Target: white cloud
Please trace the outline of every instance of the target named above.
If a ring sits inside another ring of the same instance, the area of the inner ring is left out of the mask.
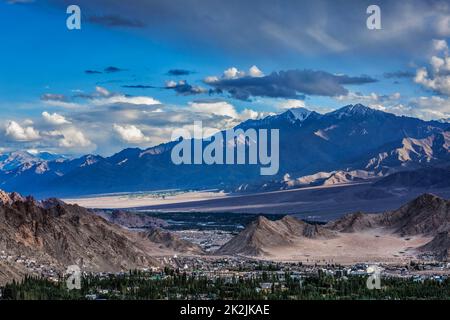
[[[143,96],[131,96],[131,97],[123,95],[114,95],[109,97],[96,99],[95,99],[91,102],[96,105],[104,105],[120,103],[128,104],[141,105],[154,105],[161,104],[161,102],[151,97]]]
[[[389,111],[389,106],[399,103],[397,102],[401,99],[401,95],[398,91],[390,94],[380,94],[373,92],[366,94],[359,93],[355,92],[350,92],[344,96],[339,96],[335,98],[342,103],[349,104],[353,104],[360,103],[366,105],[371,108],[383,111]]]
[[[206,83],[213,83],[218,81],[221,79],[227,80],[243,78],[244,77],[263,77],[264,73],[255,65],[252,65],[247,72],[240,70],[235,67],[231,67],[225,70],[220,78],[216,76],[209,76],[204,79],[205,84]]]
[[[24,120],[11,124],[9,130],[9,143],[15,141],[13,148],[48,150],[57,153],[72,154],[76,155],[90,153],[94,151],[100,154],[109,155],[129,145],[142,145],[155,144],[170,141],[172,131],[176,129],[191,125],[197,120],[202,121],[207,133],[219,130],[229,129],[248,119],[256,119],[266,115],[258,111],[250,109],[238,109],[230,103],[225,101],[211,100],[193,102],[186,105],[165,106],[160,104],[142,107],[141,103],[155,103],[152,97],[130,97],[120,93],[110,93],[97,88],[93,93],[77,96],[80,101],[82,108],[62,113],[58,111],[48,110],[42,110],[38,117],[32,118],[25,125]],[[111,102],[128,102],[121,105],[111,105]],[[144,99],[130,101],[131,98]],[[7,122],[2,127],[6,128]],[[38,141],[32,140],[39,137]]]
[[[389,103],[380,104],[377,109],[389,112],[398,115],[404,115],[422,119],[425,120],[432,120],[445,119],[450,117],[450,103],[449,99],[437,96],[432,96],[430,97],[422,97],[414,98],[410,99],[403,103],[391,101],[387,102]]]
[[[23,127],[18,123],[14,121],[10,121],[7,126],[6,129],[5,134],[10,138],[17,141],[24,141],[22,142],[36,140],[40,138],[39,131],[35,130],[32,126],[25,126]]]
[[[238,114],[234,106],[224,101],[219,101],[215,102],[191,102],[190,105],[192,111],[196,112],[200,112],[230,117],[231,118],[238,118]]]
[[[450,117],[450,99],[438,96],[432,96],[430,97],[422,97],[416,98],[411,101],[412,106],[415,107],[412,112],[413,116],[416,116],[425,119],[429,120],[434,119],[439,119],[446,118]]]
[[[264,73],[255,65],[253,66],[249,69],[249,76],[252,77],[260,77],[264,76]]]
[[[305,103],[303,100],[293,99],[286,99],[288,100],[283,100],[276,105],[277,109],[281,109],[282,110],[296,108],[303,107],[303,108],[305,107]]]
[[[226,117],[229,119],[216,122],[216,128],[221,130],[225,128],[229,128],[239,124],[241,122],[250,119],[259,119],[269,114],[249,109],[245,109],[240,112],[238,112],[234,106],[229,103],[225,101],[217,101],[213,102],[193,102],[189,103],[191,111],[198,113],[213,115],[218,116]]]
[[[40,152],[38,149],[27,149],[26,151],[31,154],[36,155]]]
[[[416,70],[416,74],[414,81],[419,84],[426,88],[445,95],[450,96],[450,58],[448,52],[448,46],[446,40],[433,40],[433,48],[439,55],[432,55],[429,61],[430,67],[421,67]]]
[[[177,82],[172,80],[168,80],[170,81],[166,81],[166,88],[175,88],[177,86]]]
[[[209,76],[205,78],[204,81],[204,82],[208,84],[209,83],[213,83],[219,81],[219,78],[216,76]]]
[[[96,88],[95,89],[98,94],[102,96],[109,96],[112,94],[105,88],[100,86],[96,86]]]
[[[245,109],[240,113],[240,117],[238,117],[242,120],[253,119],[258,119],[263,117],[264,115],[265,114],[249,109]]]
[[[440,16],[436,21],[436,30],[440,36],[446,37],[450,36],[450,16],[446,15],[442,16]]]
[[[85,136],[81,130],[74,128],[68,128],[61,132],[57,131],[52,132],[55,135],[59,135],[63,136],[58,140],[58,143],[59,147],[66,148],[84,148],[88,147],[93,146],[93,143],[87,138]]]
[[[52,107],[56,107],[68,109],[77,109],[83,107],[83,106],[77,103],[64,101],[56,100],[48,100],[44,101],[45,104]]]
[[[443,51],[448,50],[448,46],[446,40],[436,40],[436,39],[432,41],[433,49],[436,51]]]
[[[235,79],[240,78],[245,76],[245,72],[243,71],[238,70],[236,67],[232,67],[228,69],[226,69],[223,73],[223,78],[226,79]]]
[[[121,126],[121,125],[114,124],[113,127],[114,130],[119,136],[122,140],[128,143],[140,144],[141,143],[148,142],[150,139],[144,135],[142,131],[134,125],[125,125]]]
[[[56,125],[69,124],[70,122],[63,116],[59,114],[55,113],[51,114],[46,111],[45,110],[42,114],[43,117],[46,122],[50,124]]]

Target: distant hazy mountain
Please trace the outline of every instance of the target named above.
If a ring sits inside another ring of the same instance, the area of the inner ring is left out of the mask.
[[[63,156],[47,152],[43,152],[33,153],[26,151],[17,151],[15,152],[4,153],[0,154],[0,170],[5,171],[13,170],[17,168],[22,166],[29,167],[37,163],[44,161],[52,161],[65,158]]]
[[[409,171],[403,171],[394,173],[385,177],[373,184],[376,187],[400,187],[439,188],[446,188],[450,187],[450,167],[438,168],[431,167],[429,168],[423,168],[415,170]]]
[[[320,178],[330,184],[345,180],[353,181],[366,178],[371,175],[384,175],[400,170],[449,162],[450,123],[435,121],[425,121],[411,117],[399,116],[372,109],[358,104],[347,106],[326,114],[321,114],[301,108],[292,109],[278,115],[270,116],[260,120],[249,120],[240,124],[237,128],[280,129],[280,169],[277,176],[261,176],[259,167],[254,165],[174,165],[171,161],[171,150],[176,142],[171,142],[144,150],[136,148],[124,150],[110,157],[105,158],[91,155],[73,160],[55,160],[36,162],[31,165],[22,165],[8,172],[0,171],[0,187],[7,190],[17,190],[23,193],[30,193],[40,196],[62,196],[114,192],[181,188],[192,189],[217,188],[231,190],[245,189],[247,185],[258,189],[264,185],[283,183],[287,175],[293,180],[322,172],[331,174]]]

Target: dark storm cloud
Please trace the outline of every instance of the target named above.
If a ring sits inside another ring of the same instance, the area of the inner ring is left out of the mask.
[[[92,16],[88,17],[88,21],[92,23],[98,24],[110,27],[122,27],[137,28],[141,28],[145,27],[145,25],[142,21],[135,19],[130,19],[117,14],[112,14],[108,15]]]
[[[380,0],[375,3],[380,6],[382,15],[382,29],[374,31],[366,28],[367,7],[374,2],[370,0],[315,0],[270,1],[262,0],[173,0],[169,1],[153,0],[130,0],[126,1],[112,0],[78,0],[77,3],[87,12],[102,12],[101,16],[91,16],[90,21],[110,27],[123,26],[140,28],[142,32],[153,38],[158,37],[175,40],[182,39],[196,45],[200,43],[238,53],[257,53],[263,55],[307,53],[348,52],[356,50],[360,54],[380,55],[409,54],[420,56],[428,49],[430,39],[438,39],[449,35],[449,28],[447,19],[450,13],[450,7],[447,0],[422,0],[396,1]],[[60,0],[47,0],[60,6]]]
[[[109,66],[104,69],[105,74],[106,73],[114,73],[123,71],[125,70],[114,66]]]
[[[6,2],[9,4],[27,4],[32,3],[35,1],[33,0],[7,0]]]
[[[301,98],[305,95],[330,96],[346,95],[348,91],[343,85],[358,85],[376,82],[377,80],[365,75],[357,77],[345,75],[335,75],[324,71],[302,70],[290,70],[275,72],[267,76],[259,77],[245,77],[234,79],[220,79],[214,82],[207,82],[217,90],[229,93],[232,97],[242,100],[247,100],[251,97],[296,98]]]
[[[66,101],[67,99],[67,97],[66,96],[62,94],[58,94],[46,93],[41,96],[41,100],[44,101]]]
[[[189,75],[194,73],[193,71],[182,69],[172,69],[168,71],[167,74],[173,76],[182,76]]]
[[[103,72],[98,70],[89,69],[84,71],[87,74],[94,74],[111,73],[115,73],[123,71],[125,71],[125,69],[120,68],[113,66],[109,66],[105,68],[104,67]]]
[[[398,70],[400,71],[391,72],[387,72],[383,74],[384,77],[388,79],[397,78],[411,78],[415,76],[415,73],[412,71],[406,71]]]
[[[167,84],[166,89],[173,90],[177,93],[181,95],[194,95],[208,92],[208,90],[204,88],[203,87],[190,85],[187,81],[181,80],[183,81],[176,82],[172,82],[169,84]]]
[[[88,74],[102,74],[102,73],[101,71],[93,70],[85,70],[85,73]]]
[[[156,88],[155,86],[147,85],[143,85],[139,84],[137,85],[124,85],[121,87],[126,88],[143,89]]]

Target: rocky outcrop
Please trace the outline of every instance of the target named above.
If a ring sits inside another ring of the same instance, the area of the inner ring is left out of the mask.
[[[30,197],[24,198],[16,194],[8,194],[0,191],[1,198],[0,211],[0,250],[3,256],[23,256],[36,261],[40,264],[53,266],[58,270],[63,270],[69,265],[77,264],[87,271],[113,272],[137,268],[141,268],[160,265],[152,256],[173,252],[167,248],[161,249],[159,245],[152,242],[141,233],[131,232],[111,223],[87,210],[76,205],[69,205],[57,199],[52,199],[44,201],[37,201]]]
[[[265,247],[277,247],[290,246],[298,240],[302,238],[321,239],[334,237],[335,233],[331,230],[326,229],[322,226],[318,225],[313,225],[297,219],[291,216],[286,216],[278,221],[272,221],[262,216],[260,216],[257,220],[253,222],[245,229],[234,238],[219,249],[216,254],[239,254],[255,256],[266,254]]]
[[[341,218],[337,220],[327,223],[326,227],[333,230],[340,232],[357,232],[372,228],[378,226],[378,221],[377,216],[360,212],[348,214]]]
[[[369,214],[361,212],[349,214],[337,220],[329,222],[325,225],[311,225],[288,215],[281,220],[273,221],[260,217],[216,252],[220,254],[240,254],[254,256],[259,256],[267,253],[267,248],[282,247],[289,247],[305,238],[314,239],[327,239],[347,233],[356,233],[374,230],[378,230],[380,234],[386,233],[400,237],[411,236],[417,236],[434,237],[432,241],[420,248],[416,248],[419,252],[431,254],[442,260],[446,260],[450,251],[450,201],[443,199],[431,194],[424,194],[398,209],[380,214]]]
[[[432,241],[421,247],[419,250],[426,253],[431,254],[438,260],[443,261],[450,261],[450,231],[446,231],[438,234],[434,237]]]
[[[450,201],[441,198],[432,194],[423,194],[400,208],[396,210],[382,214],[378,219],[381,226],[388,228],[401,235],[423,235],[434,236],[441,232],[450,230]]]

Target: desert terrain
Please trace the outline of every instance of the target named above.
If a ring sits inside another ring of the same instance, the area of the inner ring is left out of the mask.
[[[350,265],[358,263],[373,263],[394,264],[399,265],[417,259],[417,252],[415,249],[424,245],[433,239],[432,237],[422,236],[403,237],[387,232],[381,228],[355,233],[341,233],[336,238],[320,240],[314,239],[298,239],[290,246],[274,246],[265,248],[266,253],[263,258],[275,261],[292,262],[301,262],[305,264],[322,263],[335,263],[345,265]]]
[[[180,212],[225,212],[267,214],[290,214],[302,219],[324,221],[332,220],[350,212],[361,211],[372,213],[377,213],[395,209],[425,192],[429,192],[444,198],[450,198],[450,188],[429,189],[419,188],[399,188],[381,189],[374,187],[368,182],[362,183],[340,184],[327,186],[303,187],[305,188],[256,193],[229,193],[209,191],[205,192],[188,192],[170,195],[164,197],[152,195],[133,195],[129,194],[97,196],[67,199],[63,199],[66,203],[75,204],[89,208],[131,209],[141,211]]]

